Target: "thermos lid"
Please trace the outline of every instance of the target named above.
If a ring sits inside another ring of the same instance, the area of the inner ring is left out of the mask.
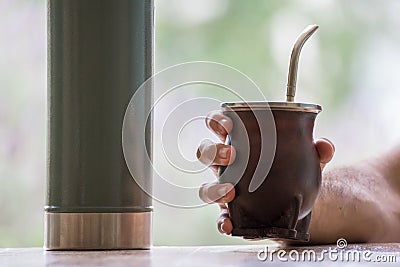
[[[249,102],[226,102],[221,104],[222,111],[238,111],[261,110],[275,110],[292,111],[307,112],[318,113],[322,111],[321,106],[316,104],[303,103],[289,102],[270,102],[264,101],[258,102]]]

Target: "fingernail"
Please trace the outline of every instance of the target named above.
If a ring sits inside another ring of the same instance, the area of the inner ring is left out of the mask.
[[[225,186],[221,186],[221,187],[217,189],[217,193],[220,198],[225,196],[228,190],[229,189]]]
[[[223,159],[224,159],[228,158],[229,150],[231,148],[227,147],[224,147],[220,148],[218,152],[218,156]]]
[[[224,135],[224,130],[223,126],[222,126],[219,124],[217,124],[216,130],[217,134],[222,135]]]
[[[224,128],[225,128],[227,123],[228,123],[228,120],[226,119],[221,119],[220,121],[220,125]]]
[[[221,227],[220,225],[221,230],[225,235],[226,233],[224,230],[225,220],[222,224],[221,222]]]
[[[335,153],[335,146],[333,142],[327,138],[323,138],[325,137],[321,138],[322,139],[330,143],[333,148],[333,149]]]
[[[223,223],[220,223],[219,226],[219,231],[220,233],[224,233],[223,228]]]

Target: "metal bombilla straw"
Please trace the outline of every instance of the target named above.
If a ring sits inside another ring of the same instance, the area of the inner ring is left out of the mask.
[[[289,68],[287,88],[286,99],[287,102],[294,102],[294,99],[296,91],[297,76],[298,68],[298,63],[301,50],[304,44],[318,28],[318,26],[316,25],[309,25],[297,38],[293,46],[290,59]]]

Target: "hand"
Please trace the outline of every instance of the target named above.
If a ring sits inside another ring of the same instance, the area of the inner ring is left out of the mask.
[[[206,140],[201,143],[197,151],[197,158],[204,164],[208,166],[214,171],[216,176],[218,173],[218,166],[226,166],[231,164],[234,162],[236,154],[234,147],[229,145],[224,144],[227,135],[232,129],[233,124],[230,118],[218,111],[214,111],[207,115],[206,122],[207,127],[216,134],[223,143],[215,143],[209,140]],[[233,200],[235,196],[235,190],[233,185],[228,183],[220,184],[217,182],[203,184],[199,191],[199,195],[202,200],[207,203],[217,203],[220,208],[220,213],[217,222],[219,232],[225,234],[230,234],[233,228],[229,215],[227,204]],[[328,139],[317,139],[314,142],[320,158],[321,171],[332,158],[334,153],[334,146]]]

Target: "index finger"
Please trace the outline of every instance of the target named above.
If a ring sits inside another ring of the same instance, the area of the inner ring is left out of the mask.
[[[232,130],[232,128],[233,124],[231,119],[225,115],[220,111],[212,111],[207,115],[206,120],[206,124],[208,128],[212,131],[219,137],[221,141],[225,142],[227,134]]]

